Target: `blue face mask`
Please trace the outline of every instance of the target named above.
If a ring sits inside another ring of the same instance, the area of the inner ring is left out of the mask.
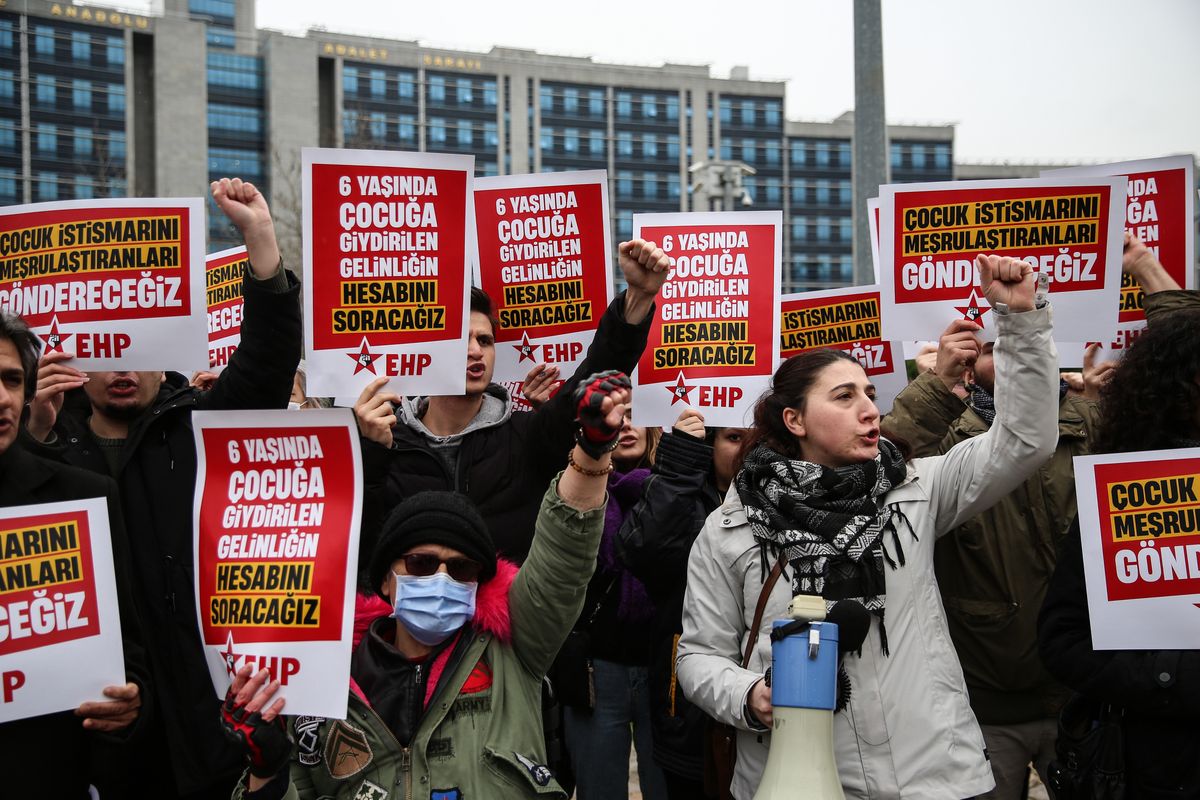
[[[401,622],[409,633],[420,643],[427,646],[434,646],[444,641],[474,617],[477,582],[463,583],[456,581],[442,571],[429,576],[396,575],[393,617]]]

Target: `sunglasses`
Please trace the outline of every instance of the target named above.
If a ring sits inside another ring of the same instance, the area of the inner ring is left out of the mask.
[[[442,559],[436,555],[428,553],[410,553],[399,557],[404,561],[406,570],[409,575],[420,577],[430,576],[438,572],[441,565],[445,563],[449,576],[453,579],[462,583],[477,582],[484,566],[477,561],[463,557],[455,557],[447,559]]]

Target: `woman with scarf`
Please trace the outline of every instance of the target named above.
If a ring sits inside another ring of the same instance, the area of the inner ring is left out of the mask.
[[[625,518],[641,497],[659,439],[659,428],[632,427],[628,410],[612,459],[615,470],[608,478],[608,502],[596,571],[589,584],[586,599],[573,633],[556,665],[556,686],[564,703],[564,727],[579,800],[623,800],[628,797],[630,745],[637,749],[640,788],[645,800],[666,800],[665,778],[654,760],[647,672],[654,607],[644,586],[618,559],[617,536]]]
[[[841,351],[819,350],[791,358],[776,371],[772,389],[759,400],[742,467],[723,505],[710,516],[691,553],[677,668],[681,688],[690,700],[718,720],[739,728],[737,761],[731,789],[735,798],[750,800],[760,782],[770,744],[771,698],[765,674],[771,663],[769,632],[773,619],[782,618],[793,595],[819,595],[828,607],[840,600],[856,600],[869,610],[872,623],[860,650],[845,656],[833,746],[846,798],[950,800],[975,796],[994,787],[981,733],[969,706],[962,672],[950,641],[933,569],[934,542],[966,519],[984,510],[1018,485],[1055,449],[1058,371],[1049,310],[1036,296],[1030,265],[1017,259],[980,255],[976,260],[981,287],[992,308],[986,323],[996,327],[997,413],[992,429],[938,457],[908,461],[898,445],[881,436],[873,388],[858,362]],[[781,576],[769,594],[759,630],[749,630],[762,589],[776,564]],[[741,668],[743,649],[754,641],[748,669]]]

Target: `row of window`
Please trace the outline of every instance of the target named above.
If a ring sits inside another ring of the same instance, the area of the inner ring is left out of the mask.
[[[228,148],[210,147],[208,152],[209,158],[209,174],[219,176],[236,175],[248,180],[258,183],[264,175],[262,154],[256,150],[236,148]]]
[[[127,184],[124,176],[63,175],[53,172],[40,172],[35,175],[33,184],[34,200],[39,202],[66,199],[91,199],[98,196],[123,197],[127,194]],[[11,169],[0,169],[0,203],[10,204],[22,201],[20,181],[16,172]]]
[[[540,88],[539,103],[543,114],[557,113],[576,115],[581,113],[581,107],[585,108],[588,116],[600,118],[605,116],[605,89],[582,90],[572,87],[558,87],[542,84]],[[678,95],[635,94],[627,91],[617,91],[614,96],[615,115],[621,119],[631,119],[635,117],[651,121],[663,120],[669,122],[678,121],[680,105]]]
[[[188,9],[190,14],[209,16],[225,21],[233,21],[236,14],[236,0],[189,0]]]
[[[43,60],[54,60],[66,58],[68,51],[70,60],[93,65],[97,57],[109,67],[122,67],[126,61],[125,40],[121,37],[76,30],[66,31],[43,25],[36,25],[33,30],[33,57]],[[18,31],[11,20],[0,20],[0,51],[12,51],[16,49]]]
[[[343,94],[349,98],[367,98],[379,100],[415,100],[417,79],[416,73],[409,71],[374,69],[363,69],[353,66],[344,66],[342,76]],[[495,108],[497,104],[497,85],[495,80],[475,80],[467,77],[452,79],[439,75],[428,75],[427,80],[427,100],[434,104],[446,104],[450,96],[457,105],[474,105],[480,102],[484,107]]]
[[[643,173],[637,176],[632,172],[626,171],[618,171],[616,178],[616,194],[619,199],[631,199],[635,198],[678,200],[681,195],[681,187],[679,175],[675,173],[662,174],[650,173]]]
[[[114,161],[124,161],[126,154],[126,134],[122,131],[104,131],[81,127],[68,127],[45,123],[39,123],[34,126],[32,141],[36,154],[47,157],[58,157],[61,153],[60,146],[65,149],[65,154],[80,158],[106,157]],[[9,121],[0,121],[0,153],[14,153],[19,151],[17,127]]]
[[[746,127],[756,127],[760,125],[765,125],[771,127],[780,127],[782,122],[782,109],[781,102],[777,100],[761,100],[745,99],[735,100],[727,98],[721,98],[719,102],[719,110],[720,120],[723,125],[737,124]]]
[[[210,130],[218,130],[244,134],[260,134],[264,127],[263,123],[264,111],[259,108],[216,103],[209,103],[207,113],[207,125]]]
[[[262,61],[259,57],[228,53],[209,51],[207,55],[207,83],[212,86],[258,91],[262,89]]]
[[[343,135],[346,143],[395,141],[413,144],[417,141],[418,122],[415,116],[406,114],[393,115],[382,112],[358,112],[354,110],[346,110],[343,115]],[[465,148],[480,145],[486,148],[497,148],[499,144],[498,127],[496,122],[481,122],[465,119],[455,120],[433,117],[428,120],[428,142],[431,146],[448,145]]]
[[[787,277],[791,289],[807,288],[812,284],[818,284],[817,288],[823,286],[846,285],[853,280],[853,263],[852,256],[848,254],[827,254],[803,255],[797,254],[792,257]]]
[[[892,168],[903,168],[922,169],[931,168],[949,170],[951,166],[950,144],[946,143],[923,144],[919,143],[898,143],[892,142],[890,146],[890,160]]]
[[[812,218],[799,216],[790,218],[791,237],[794,242],[806,242],[810,241],[825,242],[851,242],[853,237],[852,228],[852,221],[850,217],[833,218],[829,217],[818,217]]]
[[[794,139],[789,142],[790,156],[790,161],[793,166],[822,168],[835,167],[849,169],[851,165],[851,146],[849,141],[809,140]]]
[[[606,137],[603,131],[596,129],[581,130],[576,128],[557,129],[549,126],[543,126],[540,131],[540,148],[544,154],[585,155],[599,157],[606,155]],[[639,135],[626,131],[619,131],[616,137],[616,157],[629,159],[638,158],[649,160],[677,160],[680,155],[680,137],[676,134],[664,135],[649,133]]]
[[[98,111],[113,114],[124,114],[126,107],[126,93],[124,84],[92,81],[84,79],[59,79],[51,75],[39,74],[33,76],[34,91],[31,97],[35,105],[46,108],[58,108],[61,99],[65,100],[69,95],[71,108],[77,111],[91,113]],[[0,102],[14,103],[18,100],[17,78],[12,70],[0,70]]]
[[[731,160],[736,158],[749,163],[762,163],[768,165],[777,165],[781,163],[781,146],[778,140],[758,140],[747,138],[737,140],[736,146],[733,139],[726,137],[722,137],[720,145],[721,160]]]

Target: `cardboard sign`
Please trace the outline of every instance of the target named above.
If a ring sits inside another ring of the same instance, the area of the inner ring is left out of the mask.
[[[20,315],[46,343],[46,351],[74,352],[73,366],[83,370],[133,370],[206,369],[208,364],[205,331],[203,200],[196,198],[63,201],[0,208],[0,307]]]
[[[656,310],[647,345],[634,373],[633,425],[671,427],[685,407],[701,411],[708,426],[746,426],[759,395],[767,388],[777,363],[780,313],[779,276],[781,272],[782,215],[779,211],[648,214],[633,216],[634,237],[657,243],[671,258],[672,269],[656,298]]]
[[[303,198],[305,349],[309,393],[315,396],[356,396],[373,379],[389,375],[388,390],[401,394],[459,395],[465,392],[469,281],[470,201],[474,161],[472,156],[395,152],[303,148]]]
[[[1076,457],[1074,463],[1080,525],[1093,646],[1097,650],[1136,649],[1200,649],[1200,496],[1200,448]]]
[[[888,412],[896,395],[908,384],[901,344],[880,339],[880,310],[879,287],[873,285],[786,295],[781,298],[780,361],[810,350],[827,347],[847,351],[860,362],[876,390],[876,402],[881,414]]]
[[[977,324],[984,339],[995,339],[994,312],[982,293],[973,260],[980,254],[1020,257],[1049,278],[1056,341],[1083,341],[1109,338],[1116,329],[1116,307],[1120,282],[1124,178],[1065,178],[995,181],[967,181],[886,186],[880,188],[880,256],[884,338],[895,340],[917,340],[937,337],[953,319],[967,319]]]
[[[1046,171],[1041,173],[1043,177],[1126,176],[1125,230],[1137,237],[1153,252],[1169,275],[1182,287],[1194,290],[1195,284],[1194,163],[1192,156],[1187,155]],[[1119,358],[1145,326],[1144,294],[1140,285],[1132,276],[1122,273],[1117,335],[1103,339],[1101,357],[1107,359]],[[1083,345],[1060,346],[1060,350],[1073,355],[1078,347],[1080,355],[1073,360],[1081,364]]]
[[[103,497],[65,502],[0,508],[0,723],[77,708],[82,702],[104,700],[103,687],[126,684],[107,504]]]
[[[345,718],[349,676],[362,488],[362,474],[358,433],[351,411],[338,409],[305,411],[195,412],[193,416],[199,467],[194,509],[196,593],[200,632],[216,694],[223,697],[237,670],[246,664],[269,669],[287,700],[287,713]]]
[[[243,277],[250,266],[245,247],[238,247],[209,255],[206,261],[206,284],[208,328],[209,372],[221,373],[240,343],[240,332],[243,313]]]
[[[582,360],[613,294],[612,251],[608,211],[607,173],[602,171],[489,177],[475,181],[476,282],[492,299],[497,319],[495,381],[520,381],[536,363],[557,364],[564,375],[571,375]]]

